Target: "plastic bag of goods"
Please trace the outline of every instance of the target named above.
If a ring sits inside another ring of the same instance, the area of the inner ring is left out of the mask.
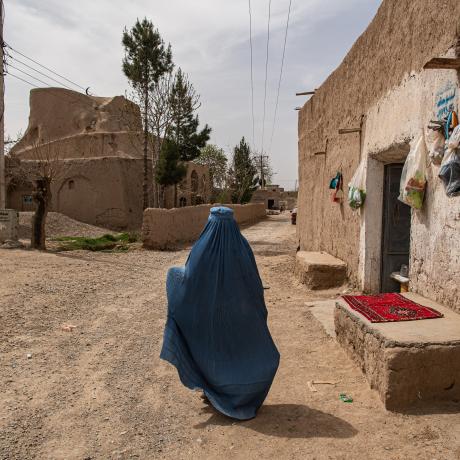
[[[436,165],[440,165],[442,161],[444,154],[446,141],[444,136],[442,132],[438,130],[427,129],[426,136],[426,143],[428,148],[428,152],[429,158],[432,163]]]
[[[453,131],[450,137],[446,143],[448,149],[453,150],[458,149],[460,146],[460,125],[458,125]]]
[[[427,150],[424,136],[422,135],[410,150],[403,168],[400,183],[400,194],[398,199],[404,203],[416,209],[420,209],[422,208],[426,184],[426,172]]]
[[[348,186],[349,187],[348,194],[348,202],[351,208],[356,210],[363,206],[366,197],[365,184],[365,174],[364,161],[361,161],[359,165]]]
[[[448,148],[446,152],[438,174],[444,184],[446,193],[449,197],[458,196],[460,195],[460,149],[454,149]]]

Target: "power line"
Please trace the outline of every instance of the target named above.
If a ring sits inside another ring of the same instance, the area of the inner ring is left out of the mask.
[[[250,64],[251,68],[250,72],[251,76],[251,97],[252,119],[252,140],[253,148],[255,145],[255,128],[254,105],[254,94],[253,71],[253,57],[252,34],[252,19],[251,4],[251,0],[247,0],[249,1],[249,27],[250,49]]]
[[[67,89],[71,90],[73,89],[64,84],[58,80],[50,76],[45,73],[40,71],[16,58],[10,54],[8,54],[8,57],[14,60],[29,69],[59,84]]]
[[[290,16],[292,0],[290,0],[289,3],[285,32],[283,50],[281,63],[279,79],[278,84],[276,101],[274,114],[272,130],[269,147],[269,153],[271,150],[272,145],[276,122],[278,106],[279,102],[279,97],[284,65],[286,45],[289,25]]]
[[[29,60],[37,65],[54,74],[75,86],[85,91],[87,89],[82,86],[78,84],[58,73],[48,67],[45,66],[37,61],[33,59],[21,52],[12,47],[8,44],[4,43],[9,49],[23,57]]]
[[[50,86],[48,82],[46,82],[23,70],[9,63],[8,62],[7,66],[12,68],[35,80],[36,80],[41,83],[42,83],[47,86]]]
[[[261,153],[263,153],[264,140],[265,130],[266,106],[267,89],[268,71],[269,44],[270,36],[270,29],[271,7],[271,0],[269,0],[268,16],[267,31],[267,37],[266,54],[265,77],[264,101],[262,130]]]
[[[70,100],[74,102],[78,102],[79,100],[71,95],[66,93],[58,94],[51,92],[50,94],[54,97],[56,97],[62,100]],[[13,68],[39,82],[45,84],[48,88],[52,88],[49,84],[26,72],[10,64],[6,64],[10,67]],[[5,73],[17,79],[34,87],[35,88],[40,89],[40,87],[35,84],[8,71],[5,72]]]
[[[6,72],[6,75],[10,76],[30,85],[36,88],[38,88],[38,86],[16,75],[9,72]]]

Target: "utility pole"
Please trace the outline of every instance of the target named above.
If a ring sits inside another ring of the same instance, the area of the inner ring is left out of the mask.
[[[4,94],[5,90],[4,85],[4,46],[3,33],[4,11],[4,4],[3,0],[0,0],[0,61],[1,65],[0,80],[0,99],[1,97],[0,106],[0,209],[6,209],[6,194],[5,171],[4,142],[4,111],[5,113]]]
[[[260,176],[261,180],[260,185],[261,183],[261,188],[263,188],[265,187],[264,170],[264,159],[269,157],[266,155],[261,154],[260,157]]]

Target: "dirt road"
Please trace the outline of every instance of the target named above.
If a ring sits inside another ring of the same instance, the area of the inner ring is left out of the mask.
[[[295,230],[286,217],[273,217],[244,231],[253,247],[264,284],[270,287],[266,294],[271,331],[281,353],[281,365],[266,403],[254,420],[239,423],[226,418],[205,407],[198,395],[180,385],[174,368],[158,359],[166,310],[165,279],[167,268],[185,262],[188,251],[156,252],[139,250],[118,254],[78,252],[53,254],[19,250],[0,250],[0,459],[154,459],[260,458],[287,459],[460,459],[460,425],[459,404],[440,407],[427,414],[399,415],[385,412],[375,392],[370,390],[361,373],[314,319],[304,303],[309,300],[336,295],[335,291],[312,294],[294,281]],[[340,382],[337,386],[323,385],[314,394],[307,386],[307,380],[327,380]],[[338,397],[340,391],[353,395],[354,403],[342,403]],[[60,327],[65,324],[75,325],[73,332],[65,332]]]

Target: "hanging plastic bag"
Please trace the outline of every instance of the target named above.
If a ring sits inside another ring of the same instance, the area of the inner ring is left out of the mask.
[[[446,142],[443,133],[439,130],[427,129],[425,138],[428,150],[429,159],[432,163],[436,165],[440,165],[442,161],[444,155],[445,147]]]
[[[447,145],[448,149],[453,150],[458,149],[460,146],[460,125],[458,125],[453,131],[449,139],[448,138]]]
[[[426,169],[427,151],[424,137],[423,134],[411,149],[408,155],[402,171],[400,186],[400,194],[398,199],[404,203],[416,209],[420,209],[422,208],[426,184]]]
[[[438,174],[444,184],[447,196],[451,197],[460,195],[460,149],[454,149],[448,148],[446,152]],[[451,138],[454,136],[452,134]]]
[[[364,161],[361,161],[350,182],[348,185],[349,188],[348,193],[348,202],[351,208],[356,210],[363,206],[366,197],[365,184],[365,172]]]

